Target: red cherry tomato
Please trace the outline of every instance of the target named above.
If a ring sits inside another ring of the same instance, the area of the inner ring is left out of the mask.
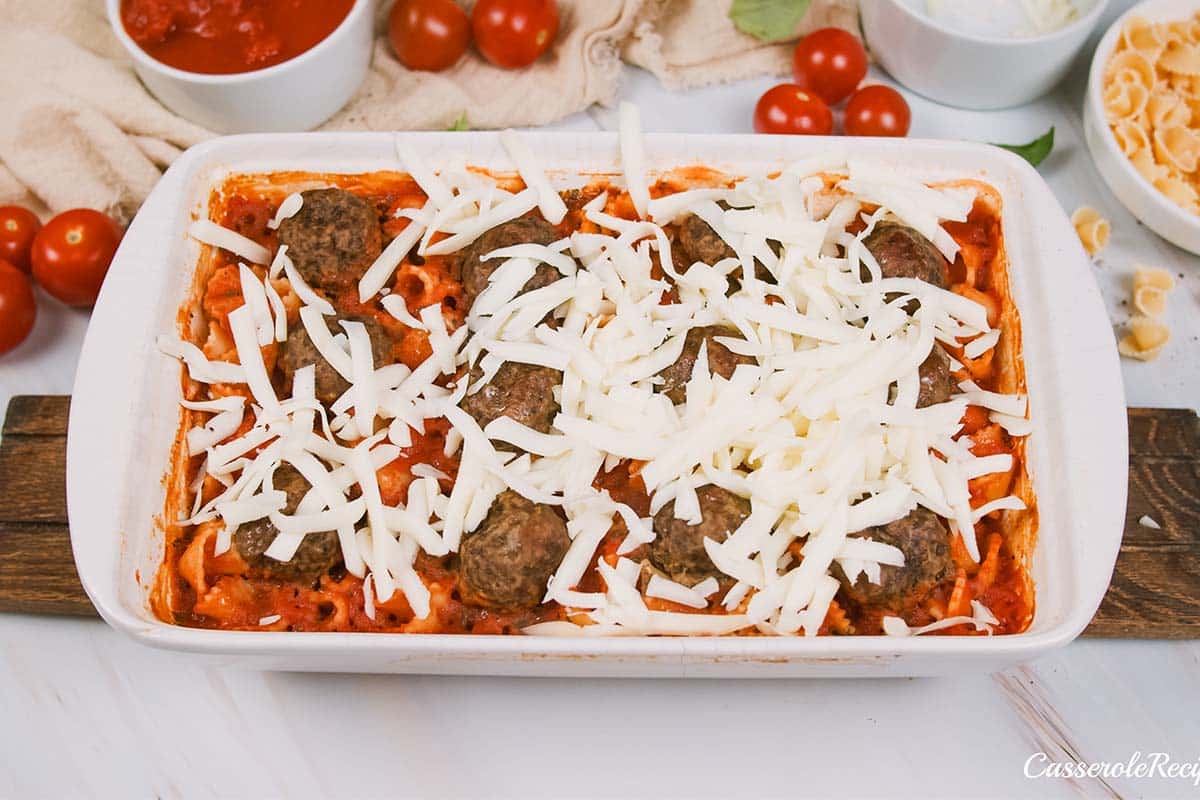
[[[853,136],[880,136],[903,137],[907,135],[911,121],[911,111],[906,101],[900,93],[890,87],[883,85],[870,85],[862,88],[853,95],[847,105],[844,125],[846,134]]]
[[[820,98],[807,92],[795,84],[780,84],[765,92],[757,103],[754,114],[754,127],[758,133],[787,134],[830,135],[833,129],[833,118],[831,110]]]
[[[26,274],[7,261],[0,260],[0,356],[13,349],[27,338],[34,325],[36,317],[36,305],[31,282]]]
[[[454,65],[467,49],[470,39],[470,22],[465,11],[452,0],[397,0],[389,15],[388,32],[390,42],[397,57],[403,65],[412,70],[439,71]]]
[[[555,0],[478,0],[472,12],[472,25],[477,49],[494,65],[508,69],[520,68],[531,64],[550,48],[558,32],[560,18]]]
[[[26,273],[30,271],[29,255],[33,239],[41,225],[37,216],[30,211],[20,206],[2,206],[0,210],[0,258]]]
[[[799,41],[794,52],[794,71],[797,85],[817,95],[830,105],[835,105],[850,95],[867,73],[867,56],[861,41],[850,32],[839,28],[823,28],[808,34]]]
[[[31,255],[34,276],[47,292],[68,305],[77,306],[90,306],[94,304],[107,271],[121,238],[122,231],[115,221],[103,213],[89,209],[74,209],[62,213],[50,220],[34,238]]]

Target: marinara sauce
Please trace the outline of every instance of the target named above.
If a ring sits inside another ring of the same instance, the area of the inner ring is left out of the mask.
[[[123,0],[121,14],[125,31],[147,54],[166,65],[190,72],[209,74],[235,74],[266,68],[288,60],[310,49],[334,31],[351,10],[355,0]]]

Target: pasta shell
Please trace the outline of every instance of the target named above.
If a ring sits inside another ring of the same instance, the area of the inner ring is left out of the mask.
[[[1160,179],[1168,175],[1167,168],[1156,162],[1154,156],[1152,148],[1148,148],[1139,151],[1130,157],[1130,161],[1138,172],[1148,181],[1153,184]]]
[[[1129,50],[1115,55],[1110,61],[1106,70],[1106,79],[1127,69],[1132,70],[1138,78],[1138,82],[1148,90],[1156,84],[1156,75],[1154,63],[1141,53]]]
[[[1145,109],[1149,99],[1149,90],[1139,83],[1113,82],[1106,87],[1104,93],[1104,104],[1107,118],[1111,122],[1137,116]]]
[[[1140,150],[1151,148],[1149,135],[1145,127],[1130,119],[1123,119],[1116,122],[1113,126],[1113,133],[1122,151],[1126,157],[1131,157]]]
[[[1146,108],[1151,125],[1156,128],[1176,125],[1185,126],[1191,122],[1192,112],[1179,93],[1168,89],[1156,89],[1150,95]]]
[[[1141,53],[1152,62],[1156,61],[1165,46],[1166,42],[1158,26],[1141,17],[1134,17],[1128,21],[1122,32],[1121,39],[1122,44],[1129,50]]]
[[[1135,290],[1144,287],[1156,288],[1165,291],[1169,291],[1174,288],[1175,280],[1169,271],[1160,267],[1149,267],[1138,264],[1135,269],[1133,284]]]
[[[1091,257],[1107,246],[1110,233],[1110,223],[1100,215],[1097,210],[1089,206],[1083,206],[1076,210],[1071,217],[1072,223],[1085,249]]]
[[[1200,135],[1182,124],[1156,128],[1152,138],[1154,154],[1158,161],[1183,173],[1189,173],[1195,171],[1200,160]]]
[[[1135,309],[1142,315],[1153,317],[1158,317],[1162,315],[1166,308],[1167,292],[1160,288],[1152,286],[1142,286],[1135,290],[1133,298]]]
[[[1200,75],[1200,46],[1185,41],[1170,41],[1157,61],[1157,65],[1170,72],[1191,76]]]
[[[1144,351],[1162,347],[1169,341],[1170,335],[1169,328],[1161,321],[1141,315],[1137,315],[1130,319],[1129,324],[1130,333],[1139,349]]]
[[[1118,352],[1123,356],[1143,361],[1151,361],[1157,358],[1162,349],[1161,347],[1145,350],[1139,349],[1133,336],[1130,334],[1122,338],[1118,343]]]
[[[1182,208],[1192,213],[1200,213],[1200,197],[1193,186],[1177,176],[1169,175],[1166,177],[1160,178],[1154,182],[1155,187],[1169,199]]]

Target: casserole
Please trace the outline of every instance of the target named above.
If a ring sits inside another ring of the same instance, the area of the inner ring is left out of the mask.
[[[954,652],[965,662],[998,664],[1067,642],[1088,622],[1107,584],[1119,539],[1125,476],[1124,412],[1111,336],[1084,257],[1062,214],[1035,173],[1021,162],[989,147],[925,142],[854,142],[852,154],[891,162],[928,181],[980,178],[1000,193],[1015,301],[1022,313],[1032,412],[1040,435],[1031,438],[1030,464],[1038,492],[1042,534],[1033,558],[1033,579],[1038,588],[1038,611],[1028,632],[1011,636],[930,640],[874,637],[803,640],[660,639],[560,640],[543,637],[378,636],[355,634],[273,634],[179,629],[154,621],[147,608],[147,595],[163,547],[150,522],[162,507],[162,491],[128,494],[125,487],[159,485],[177,422],[178,368],[155,352],[155,336],[172,328],[176,310],[186,297],[199,246],[182,235],[192,215],[201,212],[213,182],[230,172],[267,172],[284,169],[354,172],[397,168],[390,136],[365,134],[233,138],[197,147],[172,168],[135,223],[101,299],[80,370],[77,396],[98,399],[76,404],[69,441],[69,494],[74,520],[72,536],[83,583],[108,621],[150,643],[193,650],[257,655],[253,663],[291,668],[520,673],[531,660],[542,662],[537,672],[609,674],[806,674],[926,674],[955,668],[942,658]],[[646,148],[652,166],[699,162],[737,174],[768,170],[820,149],[821,141],[758,137],[649,137]],[[553,173],[613,171],[613,138],[538,136],[530,141]],[[511,168],[495,135],[404,134],[406,144],[434,162],[447,148],[466,153],[470,163],[498,169]],[[136,397],[113,399],[105,415],[120,407],[127,425],[122,433],[96,415],[110,385],[134,387]],[[116,310],[129,286],[162,300],[134,315]],[[1049,299],[1070,291],[1077,312],[1067,334]],[[152,253],[171,253],[165,273],[138,271]],[[112,356],[114,340],[139,341],[136,351]],[[123,546],[98,533],[105,529],[128,531]],[[1043,463],[1080,464],[1068,474],[1043,469]],[[85,477],[99,474],[115,476],[105,489]],[[1070,434],[1078,422],[1093,432]],[[1086,529],[1089,547],[1078,546]]]

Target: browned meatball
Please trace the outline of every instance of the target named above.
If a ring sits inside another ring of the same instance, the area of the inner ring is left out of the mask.
[[[338,534],[333,531],[308,533],[289,562],[281,562],[266,556],[265,552],[280,532],[269,519],[264,518],[240,525],[233,535],[233,546],[250,568],[252,575],[274,579],[312,583],[342,560]],[[293,514],[300,502],[311,487],[307,480],[291,465],[284,464],[276,469],[273,479],[274,488],[285,492],[288,498],[283,513]]]
[[[287,340],[279,345],[278,365],[283,377],[283,389],[290,393],[295,371],[310,364],[315,366],[315,391],[318,401],[327,406],[331,405],[350,388],[350,384],[324,359],[313,344],[302,323],[298,322],[290,326]],[[372,317],[347,316],[340,319],[363,323],[371,342],[374,361],[377,368],[384,365],[390,358],[392,340],[377,320]],[[327,326],[334,333],[344,332],[334,317],[326,317]]]
[[[724,577],[709,558],[704,546],[706,537],[721,544],[749,516],[751,509],[750,501],[715,485],[706,485],[696,490],[702,517],[700,525],[689,525],[683,520],[675,518],[673,501],[664,506],[654,517],[652,525],[657,538],[648,545],[650,561],[673,580],[691,586],[709,577]]]
[[[462,400],[459,406],[474,418],[481,428],[500,416],[505,416],[542,433],[548,433],[560,407],[552,390],[562,382],[562,372],[548,367],[506,361],[487,384]],[[481,371],[477,368],[470,373],[473,381],[480,377]]]
[[[541,603],[549,580],[566,554],[570,541],[565,522],[552,507],[535,503],[510,490],[497,496],[484,519],[476,530],[464,537],[459,550],[460,592],[466,602],[495,608],[530,609]]]
[[[851,585],[839,564],[834,563],[831,574],[842,583],[844,593],[858,604],[882,607],[899,611],[925,596],[930,590],[953,574],[949,531],[942,519],[924,507],[919,507],[902,518],[882,526],[870,528],[860,532],[860,536],[895,546],[905,554],[904,567],[880,566],[880,584],[872,583],[861,573]]]
[[[693,263],[698,261],[710,265],[727,258],[737,258],[736,252],[714,231],[712,227],[697,215],[689,214],[679,222],[677,241],[683,257],[682,264],[676,260],[677,269],[685,270]],[[756,259],[755,264],[755,276],[762,281],[773,284],[777,281],[766,266]],[[739,266],[729,274],[729,294],[737,291],[740,287],[741,267]],[[778,242],[769,240],[768,244],[777,256],[781,253],[782,249]]]
[[[488,261],[481,261],[482,256],[497,249],[528,243],[543,245],[548,245],[562,238],[552,225],[540,217],[529,216],[515,219],[497,226],[485,232],[470,245],[462,250],[458,262],[467,302],[471,303],[487,287],[491,274],[503,263],[502,259],[495,258]],[[526,292],[549,285],[562,277],[557,268],[545,263],[539,263],[534,274],[524,286],[521,292]]]
[[[921,408],[945,402],[950,399],[956,388],[956,383],[951,373],[949,357],[939,345],[935,344],[929,355],[919,367],[919,377],[920,385],[916,407]]]
[[[288,255],[303,278],[312,286],[335,291],[344,289],[356,283],[382,251],[382,232],[376,212],[367,201],[343,189],[329,188],[302,192],[303,205],[295,215],[281,222],[278,231],[280,243],[288,246]]]
[[[710,265],[727,258],[737,258],[737,254],[714,230],[709,224],[695,214],[689,214],[678,223],[678,242],[688,260],[689,265],[698,261]]]
[[[735,328],[720,326],[708,326],[690,329],[685,338],[683,350],[678,359],[657,375],[664,380],[658,389],[665,394],[677,405],[685,400],[687,383],[691,378],[702,341],[707,343],[707,358],[711,372],[727,379],[731,377],[736,367],[741,364],[755,365],[756,361],[753,357],[734,353],[714,339],[719,336],[724,337],[743,338]]]
[[[915,278],[939,287],[945,288],[946,261],[931,241],[911,227],[885,220],[877,223],[871,233],[862,241],[879,265],[884,278]],[[865,267],[862,275],[866,278]]]

